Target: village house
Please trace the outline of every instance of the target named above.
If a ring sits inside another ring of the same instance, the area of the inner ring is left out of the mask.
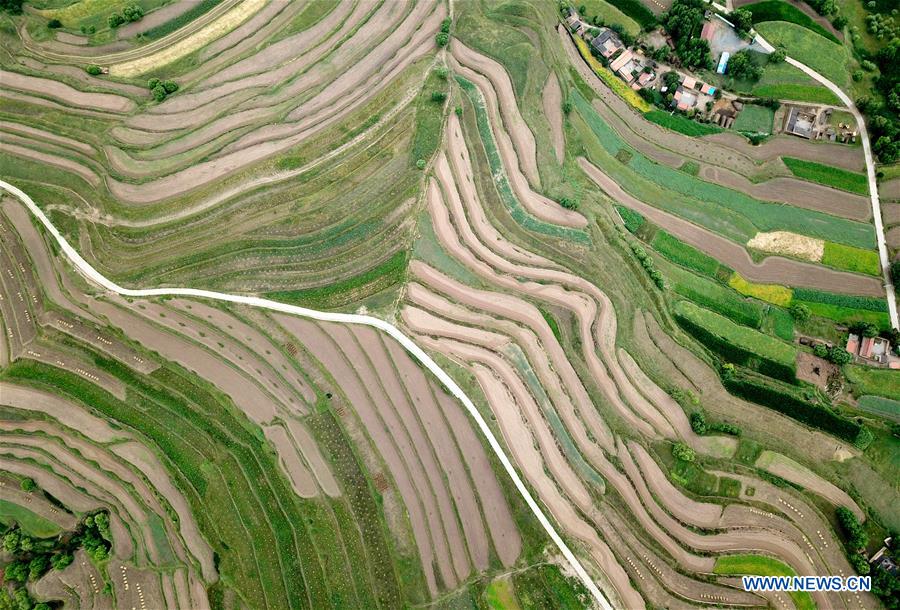
[[[603,57],[609,61],[619,50],[623,50],[625,47],[622,41],[614,31],[605,27],[599,35],[594,38],[590,44]]]
[[[882,337],[861,337],[854,333],[850,333],[846,346],[846,350],[852,355],[856,356],[864,360],[888,366],[895,369],[900,369],[900,359],[891,354],[891,346],[889,341]]]

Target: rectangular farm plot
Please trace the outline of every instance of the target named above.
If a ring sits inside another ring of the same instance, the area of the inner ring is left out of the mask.
[[[878,253],[873,250],[866,250],[826,241],[822,260],[823,264],[840,269],[876,276],[881,276],[881,265]]]

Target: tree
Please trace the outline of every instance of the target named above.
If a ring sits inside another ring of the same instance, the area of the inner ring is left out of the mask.
[[[744,9],[738,9],[731,12],[728,18],[734,23],[735,27],[739,33],[745,33],[751,31],[753,24],[753,16],[750,10]]]
[[[107,20],[109,27],[114,29],[125,23],[125,18],[121,15],[117,13],[114,13],[108,16]]]
[[[841,506],[836,509],[836,516],[841,528],[846,535],[848,548],[855,553],[865,549],[868,544],[868,536],[855,515],[852,511],[845,507]]]
[[[445,18],[441,23],[441,25],[440,29],[442,33],[449,33],[452,24],[452,20],[449,18]]]
[[[839,31],[842,31],[844,27],[848,24],[848,19],[842,15],[838,15],[832,20],[832,24],[835,29]]]
[[[461,117],[463,113],[463,111],[462,107],[458,106],[455,109],[455,114],[459,117]]]
[[[442,80],[447,80],[449,75],[449,69],[445,66],[440,66],[435,70],[435,74]]]
[[[62,27],[62,22],[58,19],[52,19],[48,22],[47,27],[51,29],[58,29]]]
[[[699,435],[705,435],[708,431],[708,427],[705,416],[702,412],[693,412],[690,417],[690,423],[693,431]]]
[[[416,167],[420,170],[424,170],[427,164],[427,162],[423,159],[418,159],[416,162]]]
[[[166,91],[163,85],[158,84],[150,91],[156,101],[159,102],[163,101],[166,97]]]
[[[91,75],[96,76],[102,74],[102,70],[99,65],[94,64],[90,64],[85,67],[86,72]]]
[[[4,570],[4,576],[5,580],[12,581],[25,582],[28,577],[28,564],[23,561],[13,561],[6,566]]]
[[[839,366],[846,364],[852,361],[853,357],[849,352],[842,348],[838,347],[833,347],[829,352],[828,359]]]
[[[571,100],[567,99],[562,103],[562,108],[563,112],[565,115],[569,115],[573,107]]]
[[[750,55],[745,49],[736,53],[729,59],[726,70],[727,74],[737,79],[750,80],[758,80],[762,75],[762,68],[755,63]]]
[[[439,91],[433,91],[431,94],[431,101],[437,103],[443,103],[446,99],[447,96],[446,93]]]
[[[791,316],[796,320],[802,322],[807,320],[810,318],[811,314],[809,307],[804,304],[800,303],[795,303],[790,306],[789,311]]]
[[[159,78],[150,78],[148,81],[148,88],[152,90],[153,89],[162,82],[160,80]]]
[[[900,259],[898,259],[893,261],[890,265],[890,273],[892,280],[896,288],[900,281]]]
[[[173,93],[177,91],[179,87],[175,81],[167,80],[161,83],[167,94]]]
[[[445,47],[449,42],[449,36],[446,32],[442,32],[436,35],[436,42],[439,47]]]
[[[51,558],[51,563],[54,569],[58,570],[62,570],[72,563],[75,557],[70,553],[58,553]]]
[[[578,207],[578,202],[572,198],[566,197],[561,197],[558,202],[560,205],[566,209],[572,210],[576,210]]]
[[[27,477],[21,480],[20,486],[23,491],[30,492],[36,489],[37,485],[35,481],[31,477]]]
[[[12,14],[21,14],[22,8],[23,0],[0,0],[0,10]]]
[[[36,581],[46,572],[49,567],[48,555],[38,555],[31,559],[28,565],[29,572],[28,577],[30,581]]]
[[[672,452],[675,458],[682,461],[689,462],[693,462],[696,458],[695,451],[683,443],[679,442],[674,445]]]
[[[786,54],[785,50],[781,48],[776,48],[768,57],[770,62],[775,63],[779,63],[784,62],[786,58]]]
[[[140,20],[144,16],[144,12],[142,7],[136,4],[131,5],[127,6],[123,9],[123,13],[124,19],[130,22],[134,22]]]
[[[827,346],[821,343],[817,343],[813,348],[813,352],[816,356],[824,358],[828,356],[828,350]]]

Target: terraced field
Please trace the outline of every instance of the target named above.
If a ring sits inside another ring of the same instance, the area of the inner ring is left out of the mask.
[[[880,602],[866,593],[763,594],[744,591],[735,576],[743,573],[852,574],[835,514],[846,507],[875,535],[899,522],[895,439],[882,418],[892,380],[848,370],[850,387],[835,394],[801,377],[811,348],[795,344],[795,333],[834,339],[838,322],[862,319],[886,326],[884,291],[873,265],[874,238],[859,149],[777,136],[757,147],[731,133],[686,136],[647,119],[595,74],[559,23],[555,4],[488,2],[144,2],[145,18],[112,31],[98,3],[40,2],[20,16],[0,15],[0,168],[0,469],[2,534],[27,539],[3,565],[43,552],[71,553],[71,564],[46,568],[32,580],[3,579],[0,592],[69,607],[198,608],[599,608],[688,607],[873,608]],[[89,536],[108,518],[100,554]],[[823,163],[845,172],[820,180]],[[803,321],[787,312],[801,303],[809,312]],[[593,5],[611,15],[617,3]]]

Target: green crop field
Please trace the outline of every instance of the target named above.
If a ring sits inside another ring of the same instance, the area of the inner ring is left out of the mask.
[[[651,110],[643,115],[648,120],[664,127],[692,137],[696,137],[718,133],[722,131],[720,127],[710,124],[701,123],[677,113],[672,113],[661,110]]]
[[[728,555],[717,558],[714,570],[715,574],[730,575],[788,576],[796,575],[795,571],[789,566],[780,561],[769,557],[757,555]],[[816,606],[808,592],[789,592],[798,610],[814,610]]]
[[[900,372],[888,369],[876,368],[860,365],[848,365],[845,369],[847,377],[851,384],[854,395],[860,396],[867,395],[872,395],[891,399],[900,402]]]
[[[751,104],[747,104],[743,108],[734,123],[733,128],[738,131],[756,133],[771,134],[773,126],[774,112],[771,108]]]
[[[884,417],[900,423],[900,400],[894,400],[878,396],[867,395],[859,396],[858,403],[858,409]]]
[[[615,5],[619,3],[611,3],[604,0],[580,0],[579,9],[582,5],[586,9],[582,16],[590,21],[595,16],[599,17],[605,25],[620,25],[625,32],[632,36],[637,36],[641,30],[641,25],[636,21],[624,13],[621,9]]]
[[[651,243],[652,247],[669,260],[706,276],[715,277],[722,265],[715,259],[698,250],[664,231],[660,230],[656,234]]]
[[[797,177],[847,191],[863,195],[868,195],[868,181],[865,174],[850,171],[805,160],[782,156],[782,160],[791,172]]]
[[[721,314],[742,325],[760,329],[764,318],[764,306],[757,301],[745,298],[739,294],[715,281],[702,277],[673,265],[665,266],[660,266],[675,292],[706,308]]]
[[[745,9],[751,11],[754,24],[769,21],[778,21],[794,23],[810,30],[837,44],[841,42],[831,33],[798,8],[781,0],[764,0],[764,1],[746,5]]]

